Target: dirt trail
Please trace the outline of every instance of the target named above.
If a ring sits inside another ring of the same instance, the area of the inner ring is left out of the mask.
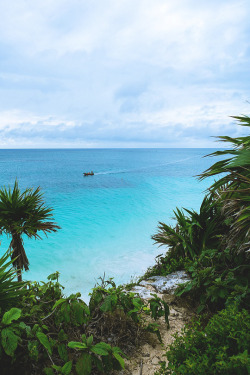
[[[163,317],[159,320],[160,327],[160,331],[162,338],[163,343],[161,345],[154,334],[150,335],[150,340],[147,344],[143,344],[134,354],[132,358],[128,361],[126,361],[126,370],[122,373],[125,375],[154,375],[155,371],[159,368],[159,361],[167,360],[164,356],[167,347],[171,344],[174,339],[172,335],[177,332],[180,332],[186,323],[190,320],[194,313],[188,307],[184,307],[182,303],[172,296],[164,295],[163,297],[165,301],[168,301],[170,309],[169,321],[170,323],[170,329],[167,329],[166,324]]]
[[[172,294],[163,293],[163,294],[158,292],[157,295],[169,304],[170,312],[169,318],[170,326],[168,330],[163,316],[157,322],[160,326],[159,328],[162,339],[162,345],[154,334],[149,334],[148,337],[147,343],[142,343],[129,359],[125,361],[125,370],[120,371],[117,375],[153,375],[159,368],[159,362],[167,360],[164,354],[166,353],[166,348],[174,341],[173,334],[177,332],[180,332],[185,325],[195,314],[194,308],[189,305],[187,301],[182,298],[177,297]],[[156,293],[153,289],[151,285],[146,285],[148,291]]]

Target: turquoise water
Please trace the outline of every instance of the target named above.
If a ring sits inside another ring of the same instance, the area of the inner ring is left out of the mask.
[[[198,208],[203,197],[203,193],[210,181],[199,182],[193,177],[206,169],[212,162],[210,158],[201,158],[214,150],[208,149],[62,149],[58,150],[0,150],[0,167],[1,185],[13,185],[17,177],[21,188],[41,186],[47,204],[53,207],[55,220],[62,229],[54,234],[50,234],[42,240],[25,239],[25,247],[30,263],[30,271],[24,274],[24,279],[43,280],[51,273],[57,271],[61,272],[61,283],[66,286],[66,293],[80,291],[85,298],[100,276],[112,277],[119,283],[130,281],[132,277],[142,274],[154,261],[155,256],[165,250],[153,244],[151,237],[156,231],[158,221],[171,223],[172,211],[176,207]],[[2,237],[1,252],[5,252],[10,240]],[[91,170],[95,171],[95,176],[83,177],[82,172]]]

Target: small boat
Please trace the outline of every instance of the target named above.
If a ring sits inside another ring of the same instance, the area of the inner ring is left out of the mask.
[[[83,175],[86,176],[93,176],[94,174],[94,172],[92,171],[90,172],[84,172]]]

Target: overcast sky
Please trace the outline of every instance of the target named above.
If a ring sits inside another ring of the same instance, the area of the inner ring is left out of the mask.
[[[0,0],[0,148],[75,147],[219,147],[210,136],[219,135],[238,136],[242,131],[229,116],[250,113],[250,0],[50,0],[37,1],[30,0]]]

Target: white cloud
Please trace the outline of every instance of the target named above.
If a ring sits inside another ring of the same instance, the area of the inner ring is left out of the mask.
[[[214,134],[219,124],[230,124],[229,115],[249,112],[249,105],[245,102],[249,97],[249,26],[248,17],[250,6],[247,1],[225,0],[217,1],[169,0],[106,0],[100,1],[60,0],[47,0],[40,2],[21,0],[0,3],[0,52],[2,57],[0,61],[0,130],[4,133],[0,147],[7,147],[9,138],[10,145],[42,147],[66,146],[70,147],[133,145],[149,144],[155,145],[163,141],[166,147],[172,143],[167,140],[169,134],[167,130],[176,128],[176,132],[188,137],[184,129],[197,129],[198,139],[204,131],[203,144],[210,144],[206,127]],[[175,145],[181,145],[176,137]],[[196,144],[193,136],[192,145]]]

